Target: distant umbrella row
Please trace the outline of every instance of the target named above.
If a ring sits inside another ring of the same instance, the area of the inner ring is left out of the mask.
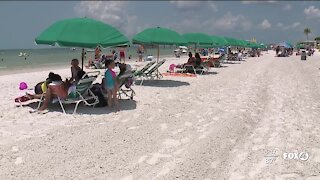
[[[113,27],[100,21],[88,18],[75,18],[71,19],[67,19],[58,21],[50,26],[39,35],[34,41],[38,44],[43,44],[56,46],[69,47],[94,48],[98,46],[107,47],[126,45],[130,43],[129,39],[119,31]],[[212,36],[202,33],[189,33],[181,35],[175,31],[165,28],[157,27],[155,28],[148,28],[137,34],[133,37],[131,42],[134,44],[157,45],[193,45],[200,48],[201,47],[206,48],[231,46],[253,48],[261,48],[266,47],[262,44],[258,44],[253,42],[227,37]],[[82,54],[82,67],[83,65],[84,48]]]
[[[96,20],[88,18],[75,18],[58,21],[49,27],[34,40],[38,44],[56,45],[60,46],[69,47],[94,48],[98,46],[106,47],[129,44],[130,42],[128,38],[112,26]],[[224,37],[209,35],[202,33],[187,33],[182,35],[170,29],[159,27],[154,28],[149,28],[144,30],[133,37],[131,42],[134,44],[167,45],[195,45],[198,47],[217,47],[232,46],[254,48],[261,48],[265,45],[247,41],[228,37]]]

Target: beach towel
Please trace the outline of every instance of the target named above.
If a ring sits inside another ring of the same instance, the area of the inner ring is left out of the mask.
[[[162,73],[163,76],[171,76],[186,77],[196,77],[196,75],[191,73],[178,73],[170,72],[172,73],[168,72],[170,73]]]
[[[15,98],[15,102],[18,103],[27,102],[25,101],[33,100],[31,98],[26,95],[22,96]]]

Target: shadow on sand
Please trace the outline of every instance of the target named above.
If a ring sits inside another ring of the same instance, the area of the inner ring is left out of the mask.
[[[219,73],[214,71],[212,72],[213,71],[209,72],[206,72],[201,75],[217,75]]]
[[[226,61],[228,62],[224,62],[224,64],[242,64],[240,63],[244,61]]]
[[[160,87],[175,87],[186,86],[191,85],[187,82],[185,82],[173,80],[144,80],[143,84],[141,85],[143,86]],[[139,85],[141,81],[137,79],[136,84]]]
[[[81,102],[78,108],[76,114],[99,115],[108,114],[114,112],[115,112],[114,108],[108,107],[94,107],[86,106],[83,104]],[[131,110],[137,109],[136,108],[136,100],[122,99],[120,100],[119,101],[120,107],[120,111]],[[59,104],[60,103],[51,103],[48,108],[49,112],[47,113],[54,112],[59,112],[63,113],[63,112]],[[75,105],[73,104],[65,104],[64,107],[66,111],[67,114],[72,114],[75,107]],[[22,106],[25,107],[31,107],[32,109],[36,109],[38,105],[38,102],[32,102],[32,103],[24,105]]]

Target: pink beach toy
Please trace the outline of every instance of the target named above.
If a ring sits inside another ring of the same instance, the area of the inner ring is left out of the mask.
[[[176,66],[175,64],[171,64],[169,67],[169,71],[172,72],[174,72],[174,70]]]
[[[20,91],[21,90],[24,90],[28,88],[27,84],[25,82],[21,82],[19,86]]]

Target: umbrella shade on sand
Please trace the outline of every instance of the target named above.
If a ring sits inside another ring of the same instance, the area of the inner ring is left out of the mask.
[[[67,19],[61,20],[56,22],[50,26],[39,35],[34,41],[38,44],[43,44],[55,46],[68,47],[77,47],[82,48],[82,67],[83,69],[84,48],[94,48],[98,46],[107,47],[125,44],[129,42],[128,38],[123,35],[123,34],[113,27],[100,21],[88,18],[73,18],[71,19]]]

